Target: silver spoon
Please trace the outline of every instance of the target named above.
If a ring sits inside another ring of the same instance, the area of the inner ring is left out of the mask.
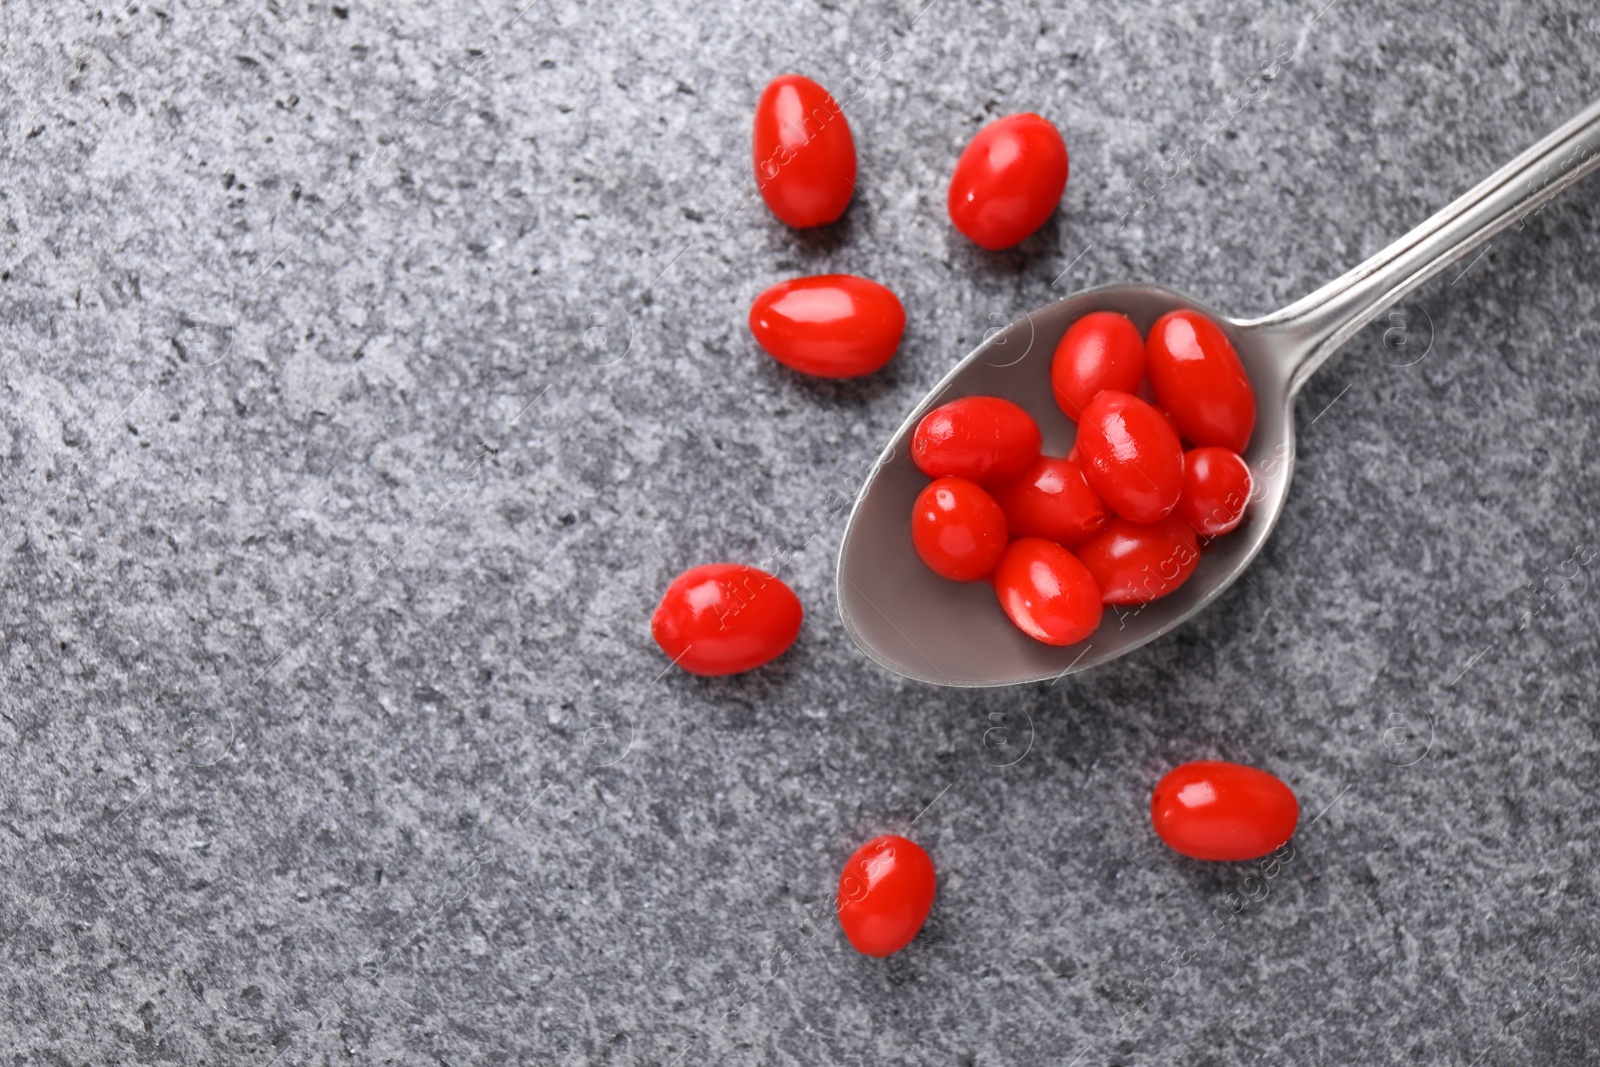
[[[855,500],[838,558],[837,594],[843,625],[863,651],[890,671],[924,682],[955,686],[992,686],[1051,679],[1104,664],[1172,630],[1205,607],[1242,574],[1264,545],[1285,505],[1294,461],[1293,399],[1314,371],[1357,331],[1452,262],[1535,210],[1600,164],[1600,105],[1599,100],[1443,210],[1353,270],[1276,314],[1246,320],[1229,317],[1180,293],[1147,284],[1097,286],[1036,311],[987,339],[948,374],[902,423]],[[1257,424],[1246,456],[1255,482],[1247,517],[1238,529],[1207,547],[1195,572],[1177,592],[1140,608],[1107,611],[1097,633],[1065,649],[1037,643],[1016,629],[1001,612],[989,582],[955,583],[937,577],[923,565],[910,544],[909,519],[914,499],[928,481],[909,460],[909,439],[922,416],[934,406],[964,395],[1007,397],[1029,411],[1041,425],[1047,454],[1065,454],[1074,430],[1054,404],[1048,373],[1055,346],[1073,321],[1094,309],[1123,312],[1146,332],[1160,315],[1178,308],[1196,308],[1224,327],[1257,391]]]

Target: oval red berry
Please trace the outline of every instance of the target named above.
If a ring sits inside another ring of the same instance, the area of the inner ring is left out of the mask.
[[[1293,792],[1279,778],[1259,769],[1223,761],[1205,760],[1179,765],[1162,778],[1152,794],[1151,810],[1154,829],[1163,842],[1181,854],[1200,860],[1237,861],[1259,858],[1280,848],[1291,838],[1298,822],[1299,804]]]
[[[1175,514],[1188,523],[1202,536],[1217,536],[1231,532],[1240,524],[1251,495],[1252,481],[1249,467],[1238,454],[1228,449],[1206,446],[1185,452],[1184,488]]]
[[[1242,453],[1248,444],[1255,424],[1256,404],[1254,392],[1244,368],[1226,334],[1210,319],[1197,311],[1181,310],[1164,315],[1152,328],[1147,343],[1147,368],[1159,405],[1168,413],[1181,436],[1194,446],[1216,446]]]
[[[901,303],[892,291],[876,282],[851,275],[822,275],[795,279],[776,284],[759,294],[750,309],[749,324],[757,343],[782,364],[803,373],[830,378],[849,378],[869,374],[881,368],[897,350],[907,320]]]
[[[1178,438],[1162,413],[1130,393],[1108,390],[1100,392],[1082,411],[1075,448],[1090,487],[1113,512],[1134,522],[1153,523],[1173,512],[1183,488],[1183,452]]]
[[[847,861],[839,878],[837,904],[840,922],[848,940],[857,951],[875,957],[885,957],[907,946],[921,929],[933,903],[936,885],[935,869],[927,853],[915,843],[896,835],[882,835],[864,844]]]
[[[993,497],[1004,513],[1007,527],[1012,537],[1040,537],[1069,547],[1091,536],[1105,526],[1110,516],[1104,505],[1090,488],[1081,468],[1075,460],[1057,457],[1041,457],[1017,479],[1003,483],[993,490]]]
[[[952,401],[924,415],[912,437],[912,460],[919,469],[930,477],[958,476],[984,484],[993,484],[1019,477],[1039,458],[1042,436],[1032,417],[1018,405],[996,397],[974,396]]]
[[[1169,594],[1181,586],[1193,572],[1199,561],[1199,546],[1194,530],[1182,519],[1172,516],[1153,524],[1141,524],[1114,517],[1106,528],[1076,547],[1078,557],[1094,578],[1105,603],[1120,605],[1145,603]]]
[[[956,581],[971,581],[983,578],[991,573],[1007,547],[1007,523],[1004,513],[989,493],[974,482],[962,478],[946,477],[935,481],[925,488],[915,502],[912,518],[912,538],[914,547],[926,565],[942,577]]]
[[[1104,389],[1135,394],[1144,379],[1146,359],[1144,342],[1136,326],[1125,315],[1102,311],[1086,315],[1072,324],[1055,350],[1051,371],[1052,385],[1057,404],[1075,422],[1092,399]]]
[[[1057,544],[1038,538],[1024,538],[1011,542],[992,576],[1000,605],[1012,623],[1033,639],[1056,647],[1074,644],[1091,635],[1099,624],[1103,612],[1099,589],[1089,571],[1071,552]]]
[[[998,250],[1017,244],[1040,227],[1058,206],[1068,177],[1068,153],[1057,127],[1036,114],[1024,113],[1003,117],[980,129],[959,157],[948,191],[947,206],[953,225],[970,239],[986,249]]]
[[[792,645],[801,627],[803,610],[797,597],[782,580],[750,566],[719,563],[699,566],[684,572],[671,583],[651,618],[652,637],[675,664],[696,675],[717,676],[747,671],[775,659]]]
[[[853,195],[857,168],[854,141],[841,107],[830,92],[815,82],[795,73],[775,78],[762,93],[754,113],[753,154],[757,186],[766,204],[779,219],[797,229],[832,223],[843,214]]]

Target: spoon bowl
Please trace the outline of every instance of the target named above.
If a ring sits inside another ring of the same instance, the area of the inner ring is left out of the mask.
[[[1599,101],[1417,228],[1347,274],[1276,314],[1252,320],[1235,319],[1173,290],[1145,284],[1121,284],[1089,289],[1030,313],[984,340],[921,401],[896,431],[855,501],[839,552],[836,595],[845,629],[870,658],[897,674],[932,684],[969,687],[1014,684],[1057,678],[1108,662],[1167,633],[1204,608],[1240,577],[1264,546],[1286,503],[1294,462],[1294,398],[1315,369],[1360,328],[1459,257],[1526,215],[1600,165],[1600,108]],[[930,481],[911,461],[910,442],[918,422],[932,408],[962,396],[989,395],[1011,400],[1029,412],[1042,430],[1045,454],[1065,455],[1076,429],[1055,404],[1049,373],[1056,346],[1073,321],[1094,310],[1126,314],[1145,335],[1163,313],[1190,308],[1208,316],[1227,333],[1255,390],[1258,422],[1244,455],[1253,479],[1250,504],[1238,529],[1205,545],[1196,569],[1177,591],[1147,604],[1107,609],[1099,629],[1079,644],[1060,648],[1032,640],[1009,622],[987,580],[960,584],[937,577],[920,561],[911,542],[909,521],[916,496]]]
[[[1264,545],[1283,507],[1292,470],[1294,425],[1288,368],[1266,331],[1233,320],[1184,295],[1151,285],[1112,285],[1087,290],[1036,311],[990,336],[928,395],[897,430],[850,519],[839,563],[839,601],[846,628],[869,656],[896,673],[939,685],[978,686],[1047,679],[1099,665],[1157,638],[1205,606],[1232,583]],[[1094,310],[1112,310],[1128,316],[1144,335],[1161,315],[1180,308],[1201,311],[1220,325],[1231,339],[1257,394],[1257,426],[1244,456],[1252,471],[1252,500],[1240,527],[1206,547],[1192,576],[1173,594],[1144,605],[1108,609],[1097,633],[1068,648],[1045,645],[1026,636],[1004,616],[989,582],[956,583],[940,578],[922,564],[911,543],[909,520],[915,498],[930,480],[911,462],[909,445],[916,426],[928,411],[962,395],[991,395],[1010,400],[1027,410],[1042,430],[1045,454],[1064,455],[1072,444],[1076,428],[1055,403],[1049,376],[1054,349],[1073,322]]]

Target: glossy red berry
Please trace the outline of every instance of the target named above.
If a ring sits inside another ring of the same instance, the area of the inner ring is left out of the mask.
[[[1051,371],[1052,386],[1057,403],[1068,418],[1077,421],[1082,411],[1097,394],[1107,389],[1135,394],[1144,380],[1146,359],[1144,343],[1136,326],[1126,316],[1113,312],[1103,311],[1088,314],[1073,323],[1055,349]]]
[[[914,432],[911,451],[914,464],[929,477],[957,476],[984,484],[995,484],[1018,477],[1039,458],[1042,439],[1038,426],[1026,411],[1010,401],[988,396],[970,396],[947,403],[925,415]]]
[[[683,573],[670,584],[651,619],[652,636],[675,664],[696,675],[714,676],[745,672],[775,659],[790,647],[800,631],[803,613],[799,600],[783,581],[753,567],[723,563],[698,566]]]
[[[993,491],[993,497],[1005,514],[1007,528],[1012,537],[1039,537],[1070,547],[1102,529],[1110,518],[1108,510],[1090,488],[1079,464],[1070,458],[1042,457],[1018,478],[999,485]]]
[[[1147,370],[1160,406],[1168,413],[1183,439],[1196,446],[1216,446],[1242,453],[1248,444],[1255,424],[1256,400],[1250,381],[1228,337],[1212,320],[1197,311],[1181,310],[1166,314],[1152,327],[1147,343]]]
[[[948,190],[947,205],[952,224],[970,239],[986,249],[998,250],[1017,244],[1040,227],[1058,206],[1068,177],[1068,157],[1065,143],[1055,126],[1036,114],[1024,113],[1002,117],[981,129],[960,155]]]
[[[835,97],[816,82],[795,73],[776,77],[763,92],[756,106],[753,137],[753,155],[757,187],[768,206],[781,221],[797,229],[832,223],[843,214],[853,195],[856,175],[856,151],[850,128]]]
[[[1199,562],[1199,546],[1194,530],[1182,519],[1172,516],[1152,524],[1141,524],[1114,517],[1104,530],[1077,546],[1075,551],[1096,582],[1105,603],[1123,605],[1146,603],[1171,593],[1185,582]]]
[[[1184,488],[1175,514],[1188,523],[1202,536],[1215,536],[1231,532],[1240,524],[1251,495],[1252,482],[1249,467],[1238,454],[1228,449],[1206,446],[1185,452]]]
[[[929,568],[942,577],[956,581],[974,581],[990,574],[1005,550],[1008,541],[1006,517],[998,504],[982,487],[966,479],[945,476],[931,483],[919,495],[914,505],[911,526],[913,544],[919,556]]]
[[[1091,635],[1098,626],[1103,612],[1100,592],[1088,569],[1068,549],[1040,538],[1022,538],[1011,543],[994,572],[993,579],[999,604],[1012,623],[1033,639],[1056,647],[1074,644]]]
[[[870,956],[885,957],[907,946],[921,929],[934,901],[936,878],[933,863],[923,848],[898,835],[882,835],[864,844],[847,861],[839,878],[837,904],[840,922],[848,940],[857,951]]]
[[[750,328],[758,344],[782,364],[800,372],[827,378],[848,378],[870,374],[883,366],[895,354],[907,320],[901,303],[892,291],[876,282],[851,275],[824,275],[794,279],[770,287],[757,296],[749,315]]]
[[[1199,860],[1234,861],[1255,859],[1277,850],[1291,838],[1298,822],[1299,804],[1293,792],[1279,778],[1259,769],[1223,761],[1205,760],[1183,764],[1167,773],[1155,787],[1150,805],[1155,832],[1170,847],[1182,854]]]
[[[1136,522],[1155,522],[1173,512],[1183,488],[1183,452],[1178,438],[1162,413],[1130,393],[1108,390],[1100,393],[1082,410],[1075,447],[1089,486],[1114,513]]]

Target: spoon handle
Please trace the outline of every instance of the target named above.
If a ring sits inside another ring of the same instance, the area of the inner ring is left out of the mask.
[[[1600,165],[1600,100],[1596,102],[1410,232],[1347,273],[1277,313],[1248,324],[1281,336],[1288,359],[1289,395],[1293,396],[1329,355],[1365,325],[1451,263],[1514,223],[1521,225],[1546,202]]]

